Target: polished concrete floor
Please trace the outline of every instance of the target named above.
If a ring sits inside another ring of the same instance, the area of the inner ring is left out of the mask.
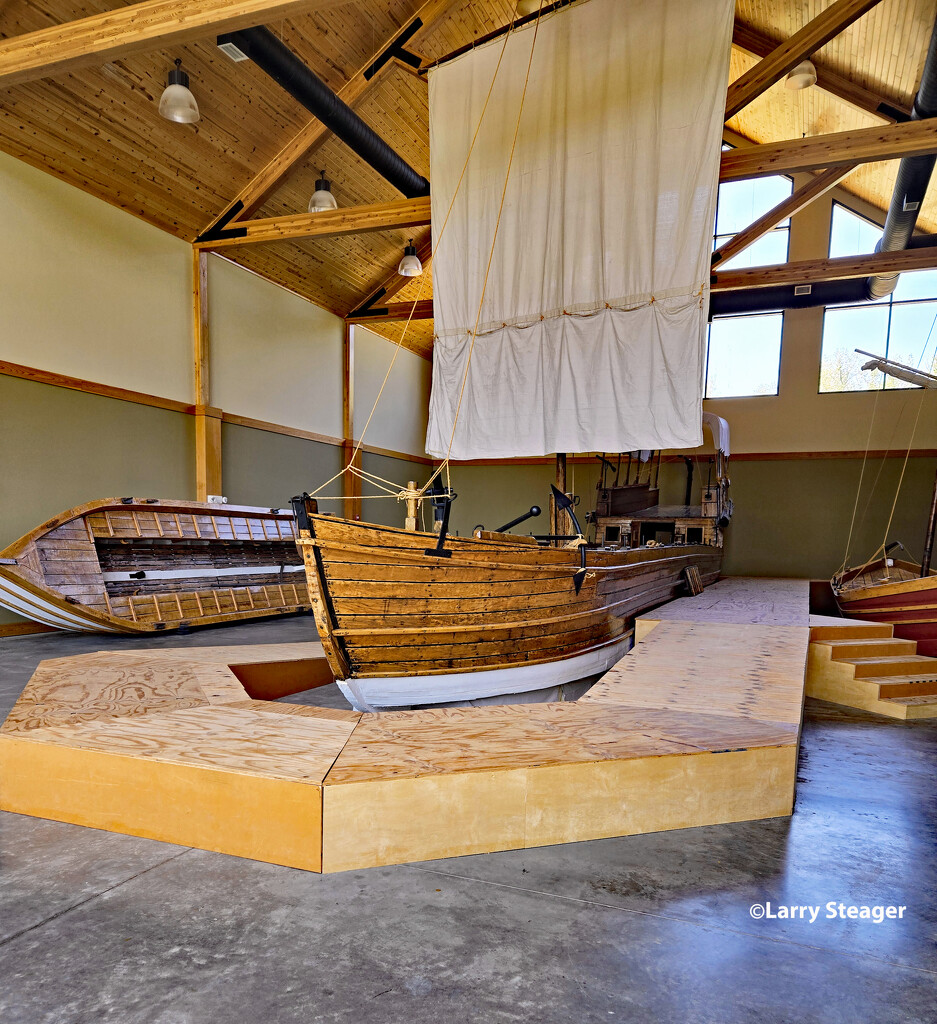
[[[795,815],[786,818],[368,870],[325,876],[12,814],[0,814],[0,1021],[4,1024],[283,1024],[320,1022],[460,1024],[464,1022],[759,1022],[937,1022],[937,723],[898,723],[807,701]],[[0,640],[0,718],[6,714],[40,659],[103,649],[293,641],[313,636],[312,620],[303,618],[143,640],[47,635]],[[827,919],[826,903],[905,908],[900,920]],[[752,918],[751,905],[819,907],[816,919]],[[330,686],[311,699],[341,707],[341,696]]]

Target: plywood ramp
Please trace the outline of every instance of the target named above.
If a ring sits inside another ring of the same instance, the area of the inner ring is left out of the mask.
[[[437,709],[361,716],[356,712],[277,703],[269,699],[329,681],[319,644],[157,650],[91,655],[42,662],[0,732],[0,808],[314,870],[329,871],[784,815],[792,810],[808,629],[789,625],[704,625],[673,620],[660,625],[585,698],[577,702]]]

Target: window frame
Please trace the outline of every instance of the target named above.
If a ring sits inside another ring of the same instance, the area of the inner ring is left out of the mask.
[[[704,401],[729,401],[739,399],[766,399],[779,397],[781,389],[780,371],[783,357],[784,338],[787,322],[784,309],[759,311],[755,313],[732,313],[710,318],[707,328],[703,391]],[[711,330],[714,322],[735,319],[755,319],[781,314],[781,327],[778,345],[776,389],[773,393],[763,394],[744,394],[728,396],[712,396],[708,395],[711,348]],[[771,232],[785,231],[786,241],[784,263],[790,261],[791,228],[792,217],[787,217],[785,226],[772,228]],[[720,236],[717,231],[719,213],[718,209],[720,184],[717,188],[717,210],[714,219],[712,236],[713,252],[717,249],[717,242]],[[793,175],[779,174],[770,176],[789,180],[792,195],[795,188]],[[728,239],[738,232],[734,232],[723,236]],[[735,147],[723,143],[723,149]]]
[[[896,300],[893,292],[884,300],[873,302],[844,303],[824,306],[820,342],[820,355],[817,380],[817,394],[821,396],[865,394],[877,394],[881,392],[901,392],[921,390],[920,386],[914,385],[903,387],[887,387],[888,376],[883,374],[881,387],[848,390],[822,391],[823,355],[823,345],[826,332],[827,316],[828,311],[859,309],[867,307],[876,308],[887,308],[884,358],[888,358],[892,342],[891,334],[893,315],[895,306],[910,306],[926,303],[937,303],[937,293],[929,297]],[[880,224],[841,201],[833,199],[831,203],[828,230],[827,257],[830,258],[833,237],[833,224],[835,213],[837,207],[880,231],[884,229],[884,223]]]

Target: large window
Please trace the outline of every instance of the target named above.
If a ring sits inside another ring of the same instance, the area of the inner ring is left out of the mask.
[[[854,350],[859,349],[931,372],[937,370],[937,270],[901,274],[894,293],[874,302],[828,307],[824,314],[819,390],[824,393],[910,388],[914,386],[877,372],[862,371],[861,366],[868,359]],[[881,228],[838,203],[833,203],[829,255],[833,257],[872,253],[881,235]]]
[[[715,317],[709,327],[705,394],[707,398],[739,397],[778,394],[778,389],[783,316],[781,311],[746,315]],[[783,175],[722,184],[719,188],[714,238],[714,250],[791,194],[793,181]],[[790,220],[785,220],[746,249],[719,266],[719,270],[783,263],[788,259]]]

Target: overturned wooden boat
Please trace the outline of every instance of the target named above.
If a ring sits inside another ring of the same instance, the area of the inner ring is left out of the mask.
[[[235,621],[306,611],[311,607],[301,559],[296,547],[293,516],[289,510],[128,497],[104,499],[79,506],[52,518],[0,552],[0,606],[44,624],[67,630],[120,633],[141,633]]]
[[[635,614],[718,580],[723,552],[720,544],[663,544],[638,548],[555,547],[525,536],[480,531],[467,538],[413,532],[319,514],[314,499],[298,500],[299,545],[303,551],[320,639],[339,687],[357,710],[471,700],[543,689],[601,675],[630,649]]]

